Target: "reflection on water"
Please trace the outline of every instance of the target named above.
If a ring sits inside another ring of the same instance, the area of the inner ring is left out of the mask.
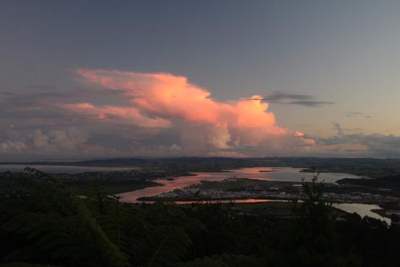
[[[239,178],[255,179],[262,180],[278,181],[301,182],[303,178],[307,181],[311,180],[314,174],[306,172],[301,172],[301,168],[282,167],[278,168],[260,167],[253,167],[251,168],[245,168],[233,170],[221,174],[228,178],[235,176]],[[328,173],[320,173],[319,180],[323,182],[332,183],[344,178],[359,178],[358,176],[349,174],[339,173]],[[214,173],[201,173],[202,176],[217,175]]]
[[[384,217],[379,214],[374,212],[373,210],[381,209],[381,207],[377,205],[373,204],[346,203],[345,203],[336,203],[332,206],[348,213],[355,213],[362,217],[368,217],[380,220],[386,222],[387,225],[391,225],[391,219]],[[257,204],[261,203],[284,202],[289,202],[284,200],[262,199],[255,199],[252,198],[248,199],[223,200],[211,200],[203,201],[205,200],[193,201],[175,201],[175,203],[179,205],[196,204],[227,204],[231,203],[242,204]]]
[[[333,206],[338,209],[342,210],[349,213],[356,213],[362,217],[363,217],[367,216],[372,218],[381,220],[385,222],[389,225],[391,224],[391,219],[382,216],[377,213],[373,212],[373,210],[377,210],[382,208],[381,207],[377,205],[371,204],[348,203],[337,203],[333,204]]]
[[[251,167],[232,170],[225,172],[199,172],[192,176],[183,176],[172,179],[161,179],[155,180],[159,185],[125,193],[119,194],[121,201],[131,203],[137,203],[139,198],[152,196],[193,185],[199,184],[202,181],[220,181],[232,178],[242,178],[275,181],[301,182],[303,180],[308,181],[312,179],[313,174],[301,172],[301,168],[280,167],[282,168],[258,167]],[[47,165],[32,165],[30,166],[42,171],[52,173],[74,173],[85,172],[108,171],[119,171],[136,169],[133,167],[112,167],[90,166],[69,166]],[[376,209],[380,209],[379,205],[350,203],[340,203],[333,206],[349,213],[357,213],[362,217],[367,216],[385,221],[386,223],[390,224],[391,220],[372,211]],[[195,201],[177,201],[176,204],[209,203],[253,203],[284,202],[284,200],[254,199],[248,199],[223,200]],[[344,178],[360,178],[354,175],[341,173],[321,173],[319,179],[324,182],[332,183]],[[9,164],[0,165],[0,172],[9,171],[21,171],[29,165]]]
[[[281,202],[288,202],[284,200],[260,199],[258,199],[250,198],[249,199],[245,199],[225,200],[208,200],[188,201],[175,201],[174,203],[179,205],[196,204],[227,204],[231,203],[240,204],[255,204],[262,203]]]
[[[249,198],[247,199],[238,199],[228,200],[230,199],[222,200],[190,200],[184,201],[186,200],[173,201],[174,204],[180,205],[201,204],[232,204],[230,203],[239,204],[257,204],[261,203],[284,202],[289,202],[285,200],[267,199],[259,199]],[[153,201],[142,201],[139,203],[148,204],[152,204],[155,202]]]
[[[120,200],[123,202],[134,203],[138,202],[138,198],[154,196],[162,193],[171,191],[193,185],[198,184],[202,181],[206,180],[207,181],[221,181],[228,178],[220,173],[217,175],[204,176],[200,173],[192,176],[183,176],[177,177],[171,180],[169,179],[158,179],[153,181],[161,185],[149,187],[142,189],[124,193],[119,194]]]
[[[139,198],[153,196],[166,192],[198,184],[202,181],[220,181],[232,178],[242,178],[263,180],[276,181],[300,182],[303,180],[308,181],[312,179],[313,173],[304,173],[298,168],[292,168],[288,167],[280,168],[255,167],[253,168],[245,168],[233,170],[226,172],[205,172],[197,173],[193,176],[185,176],[177,177],[171,180],[163,179],[154,180],[161,185],[146,188],[130,192],[119,194],[121,201],[131,203],[137,203]],[[372,211],[376,209],[380,209],[379,205],[367,204],[347,203],[333,204],[337,208],[346,212],[359,214],[362,217],[367,216],[385,221],[390,226],[391,220]],[[220,200],[196,201],[177,201],[176,204],[188,204],[197,203],[201,204],[224,203],[254,203],[283,202],[285,200],[253,199]],[[340,179],[347,178],[359,178],[358,176],[341,173],[321,173],[319,177],[321,181],[333,183]]]
[[[242,178],[272,181],[278,181],[301,182],[303,178],[305,181],[309,181],[313,178],[313,173],[305,173],[300,171],[303,169],[286,167],[280,168],[258,167],[252,167],[250,168],[244,168],[232,170],[225,172],[201,172],[197,173],[193,176],[183,176],[177,177],[171,180],[163,179],[154,180],[161,185],[159,186],[149,187],[139,190],[123,193],[119,195],[122,202],[136,203],[138,198],[154,196],[166,192],[198,184],[202,181],[220,181],[232,178]],[[321,173],[319,177],[321,181],[326,182],[333,183],[342,178],[358,178],[358,176],[340,173]]]

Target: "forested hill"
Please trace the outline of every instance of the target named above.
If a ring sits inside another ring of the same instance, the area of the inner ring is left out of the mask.
[[[386,266],[398,266],[398,243],[400,232],[396,226],[389,227],[383,223],[370,219],[362,219],[356,215],[338,217],[328,203],[321,199],[322,185],[317,184],[305,185],[304,191],[308,198],[304,203],[293,204],[292,216],[284,218],[264,213],[262,208],[255,213],[234,205],[199,205],[179,206],[168,204],[140,205],[131,205],[119,203],[117,198],[104,193],[98,188],[94,188],[84,195],[75,191],[56,177],[31,169],[18,174],[2,173],[0,179],[0,266],[118,267],[139,266],[159,267],[164,266],[192,267],[227,266],[233,267],[270,266],[282,267],[289,266],[369,266],[373,267]]]

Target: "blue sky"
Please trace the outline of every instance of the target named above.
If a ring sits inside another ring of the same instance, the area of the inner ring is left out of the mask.
[[[398,101],[400,97],[398,70],[400,66],[400,15],[400,1],[338,1],[114,1],[39,1],[2,1],[0,5],[0,89],[4,112],[0,124],[11,133],[3,133],[2,142],[27,144],[36,130],[48,135],[51,131],[81,131],[89,138],[109,126],[96,124],[95,130],[82,130],[80,126],[72,123],[74,116],[64,114],[62,110],[47,109],[37,103],[43,95],[53,94],[52,101],[78,102],[84,98],[78,92],[86,91],[86,84],[76,76],[76,69],[102,69],[141,73],[169,73],[186,77],[194,84],[206,89],[216,101],[234,101],[257,94],[271,100],[269,108],[275,115],[279,126],[295,131],[300,131],[315,139],[325,140],[338,136],[338,124],[345,136],[378,136],[396,138],[400,133]],[[7,106],[18,107],[35,106],[35,112],[14,111]],[[106,103],[109,96],[95,95],[95,102]],[[37,119],[38,123],[27,126],[27,119]],[[4,149],[5,157],[19,153]],[[47,123],[40,124],[42,116],[47,117]],[[122,102],[117,96],[109,101]],[[51,124],[48,117],[54,117]]]

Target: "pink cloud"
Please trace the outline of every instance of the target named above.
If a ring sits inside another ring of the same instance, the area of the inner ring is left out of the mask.
[[[72,104],[64,104],[63,106],[69,110],[93,116],[98,119],[102,120],[123,119],[130,123],[132,123],[142,127],[157,127],[162,128],[171,126],[168,120],[160,118],[150,118],[142,115],[139,110],[133,107],[102,106],[96,106],[90,103],[74,103]]]
[[[197,146],[209,146],[218,149],[226,149],[243,146],[256,146],[262,143],[269,143],[277,138],[290,136],[299,139],[305,138],[298,132],[293,134],[288,130],[277,125],[275,115],[268,110],[269,106],[260,96],[254,96],[249,99],[242,99],[235,101],[218,101],[212,98],[211,93],[206,89],[190,83],[186,77],[163,73],[141,73],[112,70],[80,69],[76,72],[85,82],[99,86],[106,89],[121,91],[123,97],[129,101],[130,106],[96,105],[89,103],[79,103],[65,104],[64,108],[102,120],[123,120],[142,127],[179,128],[186,140],[201,143]],[[184,132],[193,127],[201,130],[191,131],[188,139]]]

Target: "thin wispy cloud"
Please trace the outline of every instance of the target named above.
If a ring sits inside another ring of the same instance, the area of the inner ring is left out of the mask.
[[[300,101],[311,100],[314,98],[310,95],[302,94],[292,94],[280,92],[275,92],[271,94],[264,97],[265,100],[270,102],[273,103],[280,103],[288,101]]]
[[[359,118],[368,119],[372,118],[372,116],[368,114],[361,112],[348,112],[345,114],[347,118]]]
[[[328,101],[327,101],[307,100],[303,101],[292,101],[289,103],[285,103],[287,104],[298,105],[308,107],[319,107],[327,105],[331,105],[335,103]]]
[[[334,102],[317,100],[314,96],[305,94],[294,94],[279,92],[275,92],[263,97],[253,98],[249,99],[252,100],[260,100],[265,101],[269,103],[281,104],[292,105],[297,105],[305,107],[322,107],[322,106],[334,104]]]
[[[9,97],[15,95],[14,93],[5,91],[6,92],[0,92],[0,96],[7,97]]]

